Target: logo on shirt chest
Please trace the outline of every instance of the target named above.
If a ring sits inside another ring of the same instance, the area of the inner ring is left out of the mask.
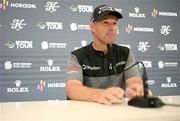
[[[127,63],[125,61],[121,61],[115,64],[116,69],[117,67],[125,65]],[[110,62],[109,69],[112,70],[112,64]]]
[[[82,67],[83,70],[87,70],[96,71],[101,69],[101,67],[100,66],[96,66],[88,65],[83,64]],[[121,66],[126,64],[126,62],[124,61],[122,61],[115,64],[116,67]],[[109,69],[112,70],[112,64],[110,62],[109,67]]]
[[[92,66],[83,64],[82,67],[83,70],[100,70],[101,68],[102,67],[96,66]]]

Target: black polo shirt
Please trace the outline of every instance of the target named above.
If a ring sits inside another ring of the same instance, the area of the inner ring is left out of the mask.
[[[96,88],[106,88],[116,86],[123,88],[125,84],[124,79],[126,80],[127,79],[133,76],[135,76],[139,75],[139,70],[135,67],[134,67],[125,72],[124,74],[122,73],[125,67],[132,65],[135,61],[133,55],[127,47],[119,46],[115,44],[113,44],[109,52],[108,50],[107,54],[105,54],[103,52],[95,50],[92,45],[92,43],[88,45],[72,52],[71,53],[68,63],[67,78],[67,80],[78,80],[82,82],[85,85],[89,87]],[[117,72],[116,74],[113,68],[114,67],[115,67]]]

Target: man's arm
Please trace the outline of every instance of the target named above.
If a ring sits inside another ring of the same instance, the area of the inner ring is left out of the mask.
[[[141,96],[145,95],[144,94],[143,81],[141,78],[142,77],[135,76],[133,77],[132,77],[126,80],[127,87],[126,92],[126,96],[130,98]],[[148,96],[152,96],[152,93],[149,89],[148,92]]]
[[[103,90],[98,89],[94,89],[84,86],[83,85],[81,81],[75,80],[69,80],[67,81],[66,82],[66,93],[69,98],[75,100],[89,101],[93,101],[95,102],[99,96],[100,94]]]
[[[87,101],[96,102],[103,104],[110,105],[114,102],[118,102],[122,99],[124,95],[124,91],[121,88],[117,87],[113,87],[106,89],[100,89],[90,88],[86,86],[83,85],[81,81],[75,80],[70,80],[66,81],[66,93],[69,98],[75,100]]]
[[[126,96],[130,98],[132,98],[138,96],[143,96],[144,95],[143,92],[143,81],[140,77],[136,76],[134,76],[126,80],[127,87],[126,90]]]

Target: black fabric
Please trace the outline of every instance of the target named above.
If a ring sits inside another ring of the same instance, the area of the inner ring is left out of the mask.
[[[105,56],[103,52],[99,51],[97,51],[93,48],[92,44],[93,43],[89,44],[89,45],[77,50],[73,51],[72,54],[76,56],[80,65],[82,66],[83,70],[83,75],[89,77],[101,77],[106,76],[115,75],[115,74],[112,68],[110,62],[111,64],[114,60],[114,63],[116,66],[117,73],[121,73],[125,67],[125,65],[127,61],[129,53],[129,49],[127,47],[119,46],[115,44],[112,44],[111,51],[112,52],[108,52]],[[120,62],[125,62],[124,64]],[[112,57],[113,55],[113,59]]]

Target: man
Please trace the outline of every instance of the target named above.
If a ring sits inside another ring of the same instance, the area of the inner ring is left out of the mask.
[[[121,19],[123,16],[113,8],[109,6],[105,5],[101,5],[94,9],[94,11],[91,17],[90,28],[92,32],[93,38],[93,42],[90,44],[82,48],[72,52],[69,59],[68,64],[67,78],[66,85],[66,92],[69,99],[87,101],[97,102],[102,104],[111,105],[112,103],[121,101],[125,94],[130,98],[138,96],[143,96],[143,83],[138,71],[137,67],[133,67],[125,72],[122,73],[125,68],[135,63],[135,60],[132,53],[128,48],[114,44],[117,35],[118,25],[118,19]],[[149,95],[153,95],[150,92]],[[125,83],[126,85],[126,91],[125,88]]]

